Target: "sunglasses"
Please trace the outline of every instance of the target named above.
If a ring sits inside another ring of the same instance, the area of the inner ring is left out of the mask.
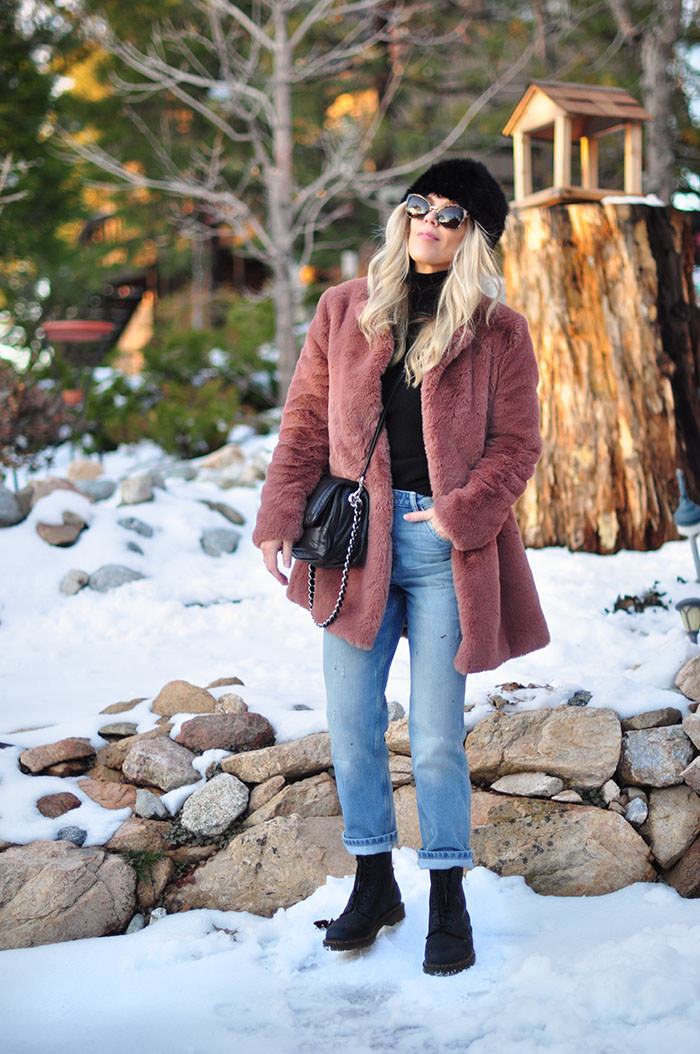
[[[406,200],[405,207],[407,215],[412,219],[425,219],[431,211],[435,211],[435,218],[440,226],[450,230],[456,230],[464,223],[469,214],[466,209],[458,205],[447,205],[440,207],[433,206],[426,198],[418,194],[410,194]]]

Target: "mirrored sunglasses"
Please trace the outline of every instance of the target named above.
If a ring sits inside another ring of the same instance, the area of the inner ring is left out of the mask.
[[[405,207],[407,215],[413,219],[425,219],[431,211],[435,211],[435,218],[440,225],[450,230],[456,230],[464,223],[469,213],[462,206],[449,204],[441,207],[433,206],[426,198],[417,194],[410,194],[406,200]]]

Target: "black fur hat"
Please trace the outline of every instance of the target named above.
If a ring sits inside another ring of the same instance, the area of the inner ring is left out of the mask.
[[[492,247],[496,245],[504,230],[508,209],[507,200],[500,186],[490,174],[483,163],[469,158],[440,161],[428,168],[406,191],[403,200],[413,193],[425,196],[431,193],[448,198],[465,208],[484,230]]]

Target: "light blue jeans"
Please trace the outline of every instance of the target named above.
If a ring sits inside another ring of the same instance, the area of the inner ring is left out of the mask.
[[[462,638],[451,566],[451,542],[441,538],[428,521],[412,523],[402,519],[405,512],[432,507],[432,499],[409,491],[394,490],[394,503],[392,575],[385,615],[372,650],[361,649],[326,631],[324,635],[324,668],[332,757],[345,826],[343,841],[349,852],[361,856],[388,851],[398,843],[387,747],[383,738],[389,723],[385,693],[390,666],[405,624],[407,628],[410,657],[410,695],[409,728],[422,846],[417,855],[420,868],[474,867],[470,841],[470,777],[465,751],[464,704],[466,677],[455,670],[453,661]]]

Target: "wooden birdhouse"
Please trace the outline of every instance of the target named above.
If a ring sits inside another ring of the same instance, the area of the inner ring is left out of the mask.
[[[642,193],[642,123],[652,116],[622,88],[549,81],[536,81],[531,83],[503,130],[503,134],[513,136],[515,189],[514,204],[519,207],[544,206],[570,202],[597,201],[610,194],[638,195]],[[624,189],[598,187],[598,141],[600,137],[624,129]],[[553,185],[533,193],[532,172],[532,139],[553,141]],[[572,144],[579,144],[581,185],[574,185],[572,179]]]

